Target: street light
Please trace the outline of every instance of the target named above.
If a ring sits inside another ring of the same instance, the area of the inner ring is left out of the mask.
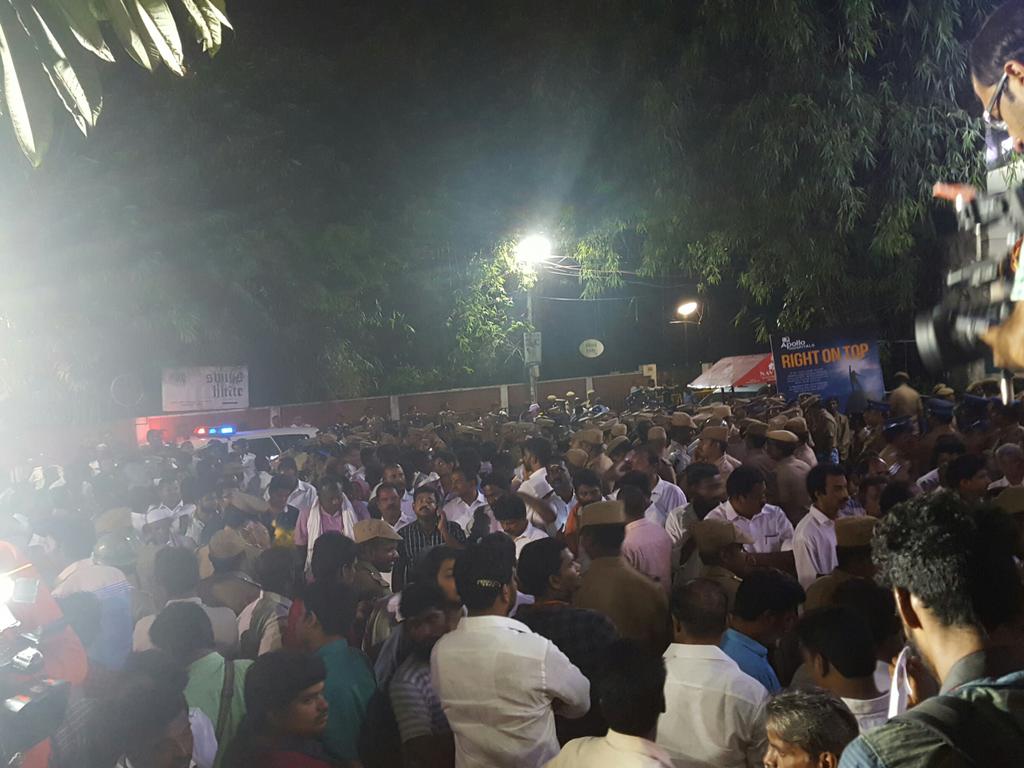
[[[534,234],[524,237],[515,247],[514,252],[517,263],[524,271],[535,275],[537,266],[551,259],[552,251],[552,242],[542,234]],[[534,285],[529,285],[526,292],[527,310],[527,324],[531,330],[524,333],[524,358],[527,368],[531,403],[537,402],[537,383],[540,371],[539,358],[535,360],[528,359],[527,350],[531,346],[528,340],[532,339],[539,349],[540,333],[534,331],[533,302]]]
[[[677,309],[677,313],[680,317],[687,318],[694,314],[699,308],[699,304],[695,301],[690,300],[680,304]]]
[[[547,237],[535,233],[524,238],[515,246],[515,257],[521,267],[531,270],[540,263],[550,260],[552,252],[552,243]]]

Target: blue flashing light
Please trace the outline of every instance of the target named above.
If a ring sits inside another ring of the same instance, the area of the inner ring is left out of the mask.
[[[235,428],[232,426],[225,426],[220,428],[220,434],[232,434],[235,432]]]

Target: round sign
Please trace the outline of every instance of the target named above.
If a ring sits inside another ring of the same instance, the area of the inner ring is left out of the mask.
[[[579,349],[581,355],[586,358],[596,358],[603,354],[604,350],[604,346],[602,342],[596,339],[586,339],[580,344]]]

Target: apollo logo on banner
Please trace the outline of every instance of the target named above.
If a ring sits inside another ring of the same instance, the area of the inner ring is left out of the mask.
[[[164,369],[162,380],[162,403],[164,412],[174,412],[243,409],[249,407],[249,382],[247,366],[211,366]]]

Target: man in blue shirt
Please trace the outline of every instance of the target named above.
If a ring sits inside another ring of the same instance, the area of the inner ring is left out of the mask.
[[[741,670],[763,684],[770,694],[778,693],[782,688],[777,675],[768,660],[768,649],[787,633],[796,622],[798,609],[805,599],[805,592],[796,580],[781,571],[770,569],[757,569],[747,576],[737,590],[730,628],[726,630],[721,645],[723,651],[738,664]]]
[[[350,587],[338,582],[315,582],[308,587],[303,596],[305,614],[299,626],[298,633],[304,648],[323,659],[327,673],[323,694],[329,705],[327,726],[323,734],[324,745],[333,757],[345,761],[358,760],[358,740],[369,702],[376,688],[375,677],[365,655],[349,646],[346,637],[353,623],[356,607],[355,596]]]

